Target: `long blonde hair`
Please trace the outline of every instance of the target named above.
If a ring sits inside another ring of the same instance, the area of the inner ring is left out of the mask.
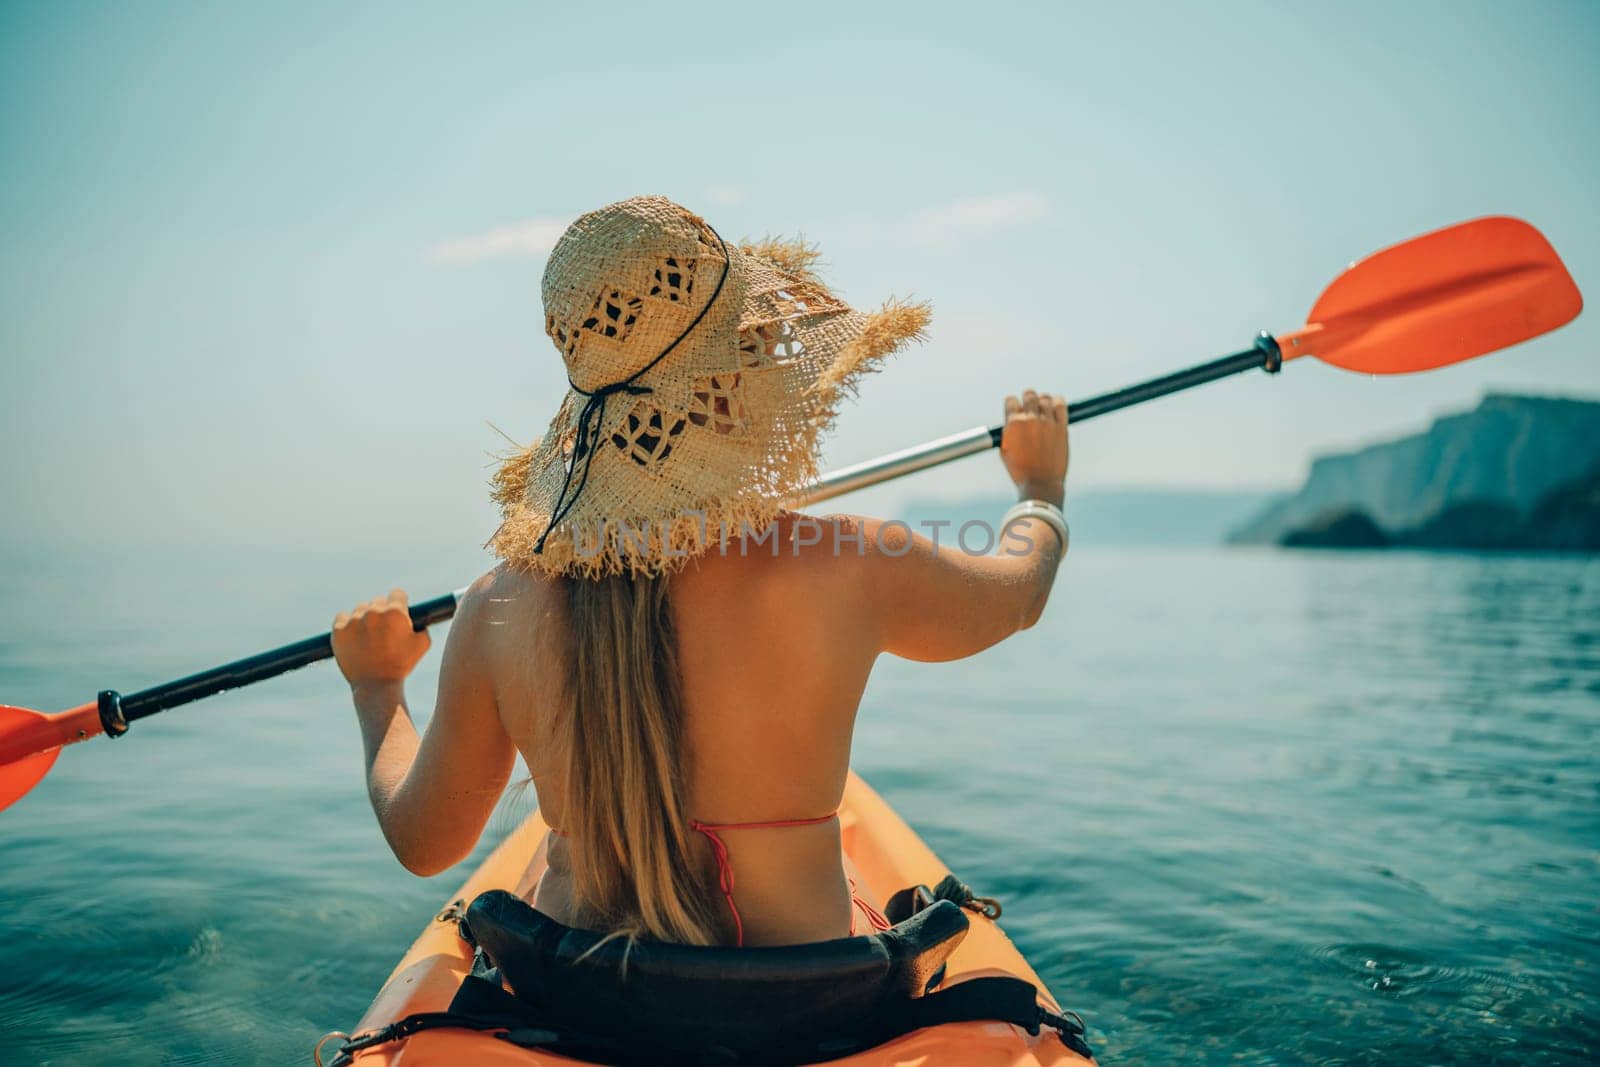
[[[723,921],[713,902],[721,900],[693,855],[693,832],[684,806],[686,751],[681,685],[666,577],[568,579],[570,653],[566,714],[557,717],[568,762],[565,826],[575,890],[587,924],[618,935],[687,944],[719,944]]]

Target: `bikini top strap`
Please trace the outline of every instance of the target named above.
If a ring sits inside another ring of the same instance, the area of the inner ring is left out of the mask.
[[[689,820],[691,828],[703,833],[708,831],[769,829],[797,827],[822,824],[836,819],[838,814],[837,810],[824,815],[812,818],[749,822],[724,823],[720,824],[703,822],[699,820]]]
[[[744,934],[741,916],[734,896],[735,878],[726,843],[720,835],[720,831],[787,828],[822,824],[837,818],[837,810],[824,816],[800,819],[716,824],[690,819],[689,826],[704,836],[712,848],[719,878],[719,886],[734,924],[735,944],[742,947]]]
[[[837,810],[823,816],[810,818],[717,824],[691,819],[688,824],[691,829],[703,835],[711,846],[718,872],[719,886],[734,924],[735,945],[743,946],[743,922],[734,897],[735,878],[726,843],[720,835],[722,831],[788,828],[823,824],[838,818]],[[561,837],[569,836],[565,831],[550,826],[550,834]]]
[[[703,833],[739,829],[760,829],[793,827],[822,824],[837,818],[839,812],[835,811],[823,816],[811,818],[757,822],[715,824],[702,822],[698,820],[690,820],[690,828]],[[570,836],[568,832],[550,825],[547,830],[553,835],[565,838]]]

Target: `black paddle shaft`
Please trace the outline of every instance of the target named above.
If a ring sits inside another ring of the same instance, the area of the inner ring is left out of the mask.
[[[1075,423],[1246,371],[1261,369],[1273,374],[1281,370],[1282,360],[1280,348],[1272,334],[1263,331],[1251,349],[1221,358],[1161,377],[1071,404],[1068,411],[1068,423]],[[999,447],[1004,425],[989,428],[993,446]]]
[[[331,632],[318,635],[125,696],[110,689],[99,694],[100,719],[107,735],[114,737],[126,732],[130,723],[170,708],[193,702],[221,692],[255,683],[332,657]],[[410,606],[409,611],[415,630],[419,631],[450,618],[456,610],[457,596],[451,593]]]

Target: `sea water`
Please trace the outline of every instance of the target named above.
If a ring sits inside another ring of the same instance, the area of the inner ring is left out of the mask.
[[[1592,559],[1208,549],[1109,550],[1076,548],[1039,626],[970,661],[934,666],[883,660],[862,707],[853,762],[968,883],[1005,903],[1004,925],[1062,1002],[1082,1013],[1103,1063],[1588,1064],[1600,1052],[1600,563]],[[421,881],[390,857],[366,803],[355,722],[334,667],[326,664],[138,723],[129,735],[67,750],[48,779],[0,819],[0,1064],[303,1063],[319,1034],[353,1025],[402,952],[470,867]],[[464,583],[480,560],[472,551],[313,553],[299,550],[99,553],[59,546],[0,557],[0,700],[51,710],[81,703],[103,687],[129,691],[323,629],[336,608],[405,583],[418,599]],[[413,682],[412,702],[425,715],[435,678],[436,650]],[[520,814],[504,810],[485,836],[486,849]]]

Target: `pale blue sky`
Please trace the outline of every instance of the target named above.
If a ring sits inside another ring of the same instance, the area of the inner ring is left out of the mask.
[[[565,384],[538,309],[539,249],[576,213],[628,195],[660,191],[704,213],[725,235],[800,232],[822,244],[833,282],[860,303],[909,294],[935,303],[934,339],[870,381],[828,448],[835,465],[992,420],[1004,391],[1031,384],[1081,397],[1247,346],[1256,329],[1290,330],[1345,262],[1415,233],[1489,212],[1522,215],[1546,231],[1590,296],[1600,274],[1600,3],[1549,3],[708,5],[0,4],[0,494],[8,539],[168,541],[483,540],[494,524],[483,490],[497,425],[521,440],[540,434]],[[1085,425],[1074,435],[1074,485],[1272,486],[1295,483],[1313,454],[1413,429],[1494,389],[1600,394],[1600,322],[1593,312],[1551,337],[1471,364],[1405,379],[1374,381],[1315,366],[1218,385]],[[904,496],[999,489],[999,464],[984,457],[856,503],[887,510]]]

